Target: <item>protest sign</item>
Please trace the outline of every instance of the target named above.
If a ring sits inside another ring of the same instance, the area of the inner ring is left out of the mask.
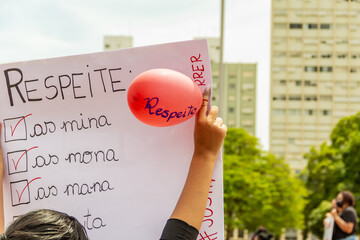
[[[334,227],[334,218],[331,216],[327,216],[324,223],[324,235],[323,240],[332,240],[333,231]]]
[[[194,118],[174,126],[161,128],[145,125],[133,116],[127,104],[127,89],[135,77],[146,70],[162,68],[178,71],[190,77],[203,91],[206,86],[211,84],[211,71],[206,40],[198,40],[81,55],[0,65],[0,120],[3,125],[1,139],[4,161],[4,198],[5,220],[7,226],[16,217],[33,209],[48,208],[65,212],[77,218],[85,227],[91,239],[158,239],[166,222],[175,206],[185,181],[193,150],[193,134]],[[198,239],[223,239],[222,163],[219,155],[211,185],[203,225]]]

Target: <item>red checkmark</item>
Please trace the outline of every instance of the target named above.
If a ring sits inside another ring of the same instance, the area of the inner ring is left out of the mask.
[[[41,179],[41,177],[37,177],[37,178],[32,179],[23,189],[20,195],[19,194],[18,190],[16,190],[18,197],[20,203],[21,199],[21,198],[25,190],[29,185],[30,183],[36,180]]]
[[[14,158],[13,160],[12,158],[12,160],[16,171],[17,169],[17,167],[22,157],[29,151],[33,149],[38,148],[38,146],[34,146],[36,147],[33,147],[25,151],[20,157],[15,164]]]
[[[22,121],[27,117],[31,116],[33,114],[29,114],[25,116],[20,119],[17,123],[14,128],[10,125],[11,131],[11,135],[12,137],[17,127],[21,121]]]

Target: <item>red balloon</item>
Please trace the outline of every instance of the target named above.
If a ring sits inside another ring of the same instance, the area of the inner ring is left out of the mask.
[[[179,72],[167,69],[153,69],[144,72],[137,76],[131,84],[128,90],[127,98],[129,107],[131,111],[137,119],[144,123],[152,126],[163,127],[175,125],[185,121],[196,115],[202,104],[202,93],[198,85],[193,82],[189,77]]]

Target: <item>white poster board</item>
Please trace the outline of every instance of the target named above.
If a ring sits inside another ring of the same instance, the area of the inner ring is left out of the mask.
[[[85,227],[91,239],[159,239],[163,228],[173,209],[181,192],[187,173],[193,150],[193,134],[194,118],[175,126],[163,128],[147,126],[136,119],[130,111],[127,102],[127,90],[134,77],[147,70],[157,68],[166,68],[181,72],[190,77],[204,90],[205,86],[211,84],[211,69],[206,40],[197,40],[152,46],[73,56],[0,65],[0,120],[3,125],[1,139],[4,161],[4,197],[5,221],[7,226],[15,217],[34,209],[49,208],[65,212],[77,218]],[[203,224],[198,239],[223,239],[224,230],[222,175],[222,163],[219,155],[213,177]]]
[[[329,216],[325,219],[324,224],[324,235],[323,240],[332,240],[333,231],[334,227],[334,218],[331,216]]]

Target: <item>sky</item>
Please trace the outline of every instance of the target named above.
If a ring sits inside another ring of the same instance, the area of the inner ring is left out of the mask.
[[[220,37],[220,20],[221,0],[97,0],[16,0],[12,1],[0,0],[0,63],[14,62],[28,60],[98,52],[103,50],[103,35],[132,35],[134,42],[134,47],[189,40],[195,37]],[[271,0],[225,0],[224,41],[224,62],[257,63],[257,111],[256,136],[265,150],[269,149],[270,67],[270,28]]]

